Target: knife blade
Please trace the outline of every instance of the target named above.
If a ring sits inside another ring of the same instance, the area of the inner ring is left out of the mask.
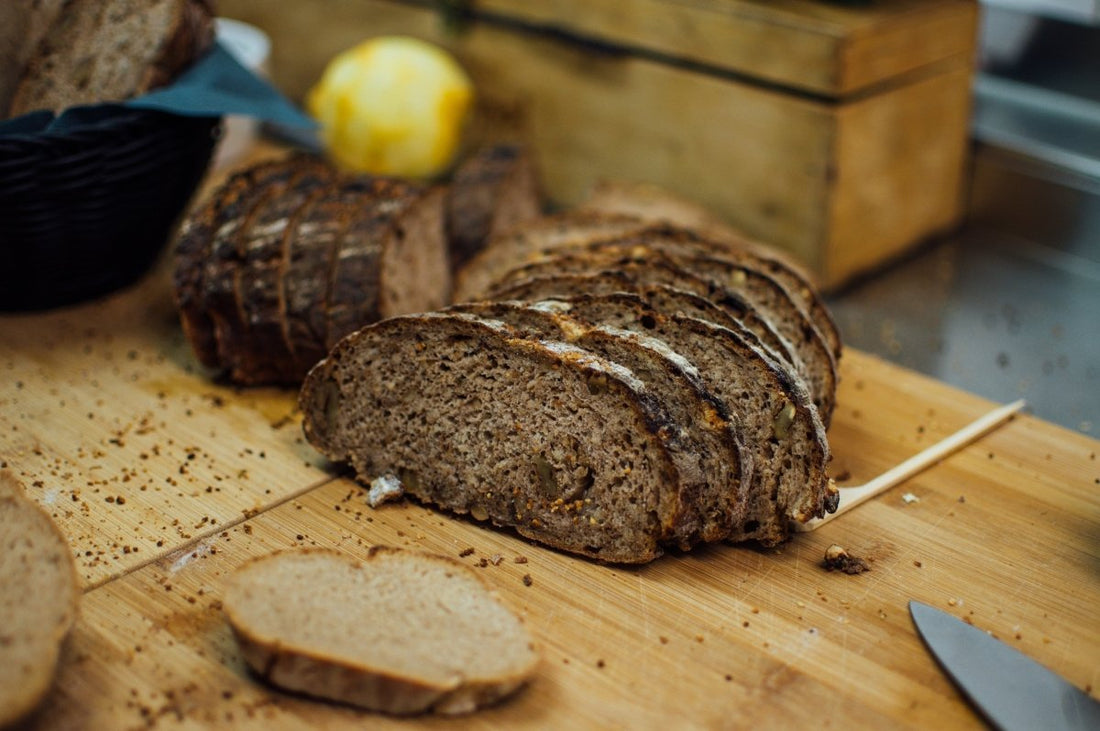
[[[993,726],[1006,731],[1043,729],[1092,730],[1100,729],[1100,703],[1037,662],[985,632],[947,613],[916,601],[909,601],[909,610],[917,630],[932,654],[962,692]]]

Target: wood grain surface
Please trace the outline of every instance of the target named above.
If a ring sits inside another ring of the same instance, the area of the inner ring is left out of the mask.
[[[135,288],[94,304],[44,314],[0,316],[0,462],[14,472],[69,538],[85,588],[78,623],[64,650],[56,684],[30,728],[408,728],[448,723],[437,718],[393,719],[285,694],[262,685],[247,672],[219,607],[224,579],[242,560],[277,549],[321,545],[360,555],[372,544],[408,546],[455,556],[475,567],[534,630],[544,659],[531,685],[500,706],[460,719],[463,728],[978,728],[982,723],[926,653],[906,613],[909,598],[925,601],[986,629],[1096,695],[1100,679],[1100,468],[1097,441],[1024,415],[933,468],[822,528],[774,549],[719,545],[626,569],[581,560],[407,501],[368,508],[362,490],[303,443],[294,391],[232,388],[216,383],[193,359],[176,323],[166,272],[158,270]],[[982,414],[991,403],[851,350],[843,358],[839,405],[831,432],[832,472],[844,485],[861,483]],[[824,549],[835,542],[867,562],[871,570],[857,576],[824,570]]]

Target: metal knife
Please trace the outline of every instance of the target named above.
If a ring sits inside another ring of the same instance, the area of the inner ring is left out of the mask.
[[[1008,731],[1096,730],[1100,729],[1100,703],[1032,659],[981,630],[947,613],[916,601],[909,601],[909,611],[920,635],[935,658],[964,694],[994,727]]]

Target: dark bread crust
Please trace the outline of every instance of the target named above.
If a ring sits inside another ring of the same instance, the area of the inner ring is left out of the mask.
[[[625,292],[638,294],[655,306],[663,306],[735,329],[745,328],[758,343],[774,357],[794,368],[797,358],[788,342],[777,333],[768,321],[758,316],[749,305],[733,293],[725,293],[716,301],[696,293],[707,288],[707,282],[685,270],[679,272],[681,283],[686,283],[693,287],[693,291],[669,284],[640,281],[638,277],[622,270],[601,270],[597,272],[574,274],[550,274],[531,277],[501,291],[497,296],[503,300],[522,300],[528,302],[580,294],[605,294]]]
[[[206,275],[215,243],[223,226],[236,220],[243,200],[254,192],[254,188],[267,176],[277,174],[280,162],[269,162],[233,173],[197,208],[190,213],[182,223],[173,248],[175,260],[173,273],[174,293],[183,329],[199,361],[208,368],[216,368],[220,366],[213,320],[205,302]]]
[[[659,434],[673,428],[660,404],[631,374],[620,366],[568,346],[523,339],[505,325],[454,312],[393,317],[364,328],[342,340],[308,375],[299,396],[306,439],[331,460],[349,462],[363,481],[388,473],[401,477],[406,493],[456,513],[469,513],[553,547],[610,562],[640,563],[655,559],[679,517],[668,505],[679,505],[679,474]],[[447,398],[432,396],[435,388],[446,390]]]
[[[333,179],[334,171],[320,159],[302,155],[293,163],[295,169],[287,183],[285,191],[278,197],[268,201],[243,234],[241,264],[234,268],[237,306],[242,314],[245,333],[225,355],[225,363],[231,380],[243,383],[300,383],[302,374],[292,367],[293,361],[289,343],[284,332],[286,305],[281,284],[285,269],[283,246],[297,225],[297,216],[311,196]]]
[[[835,402],[836,364],[831,351],[807,315],[784,288],[767,275],[749,267],[717,257],[693,254],[648,233],[637,237],[609,242],[599,241],[583,247],[554,250],[531,262],[506,273],[488,293],[495,298],[506,296],[508,285],[544,274],[590,273],[608,269],[616,269],[636,277],[642,282],[669,283],[689,289],[709,298],[723,306],[731,293],[750,305],[750,309],[768,321],[791,345],[798,358],[801,372],[809,381],[815,402],[825,422],[829,423]],[[705,288],[697,282],[681,277],[685,269],[705,281]]]
[[[541,211],[541,196],[536,172],[528,150],[524,146],[515,144],[499,144],[480,149],[459,166],[452,177],[447,204],[447,229],[452,267],[459,268],[480,251],[494,235],[522,222],[535,218]]]
[[[286,308],[286,330],[295,371],[305,373],[327,353],[326,341],[328,285],[341,238],[352,220],[360,196],[343,188],[341,183],[334,182],[325,187],[307,204],[294,232],[289,238],[289,247],[286,253],[286,267],[282,282]]]

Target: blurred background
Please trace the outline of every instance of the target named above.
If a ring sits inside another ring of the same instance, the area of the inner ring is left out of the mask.
[[[995,400],[1027,398],[1036,414],[1069,428],[1100,437],[1100,4],[1094,0],[983,0],[980,26],[978,67],[973,86],[971,179],[966,218],[959,232],[918,248],[910,258],[834,296],[832,304],[848,343]]]

